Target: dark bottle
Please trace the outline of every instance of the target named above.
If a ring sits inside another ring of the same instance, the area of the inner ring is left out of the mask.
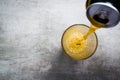
[[[87,0],[86,4],[87,12],[86,13],[88,18],[93,25],[99,27],[107,27],[105,28],[109,27],[112,27],[118,24],[120,20],[120,1],[116,0]]]

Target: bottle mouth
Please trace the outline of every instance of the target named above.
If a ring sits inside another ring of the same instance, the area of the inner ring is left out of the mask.
[[[106,15],[105,17],[104,14],[102,18],[101,15],[103,14],[95,14],[93,17],[93,19],[101,23],[106,24],[110,21],[109,20]]]
[[[87,12],[86,13],[88,18],[92,24],[99,27],[99,26],[104,27],[110,27],[114,26],[118,24],[120,20],[120,13],[119,12],[112,4],[108,3],[96,2],[98,3],[94,3],[87,8]],[[100,25],[98,24],[102,24],[102,26]]]

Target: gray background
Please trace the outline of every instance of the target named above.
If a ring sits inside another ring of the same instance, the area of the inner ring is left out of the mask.
[[[67,56],[63,51],[61,47],[61,38],[63,33],[65,29],[74,24],[83,24],[90,25],[90,24],[86,16],[86,12],[85,5],[86,0],[0,0],[0,80],[119,80],[120,74],[120,24],[112,28],[106,29],[101,29],[95,32],[97,33],[98,39],[99,42],[97,50],[93,56],[88,59],[76,61]]]

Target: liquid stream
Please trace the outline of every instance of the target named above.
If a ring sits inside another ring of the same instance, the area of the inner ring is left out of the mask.
[[[93,33],[98,29],[101,27],[97,27],[93,25],[91,25],[88,32],[83,36],[83,38],[75,45],[81,45],[81,42],[86,40],[89,36],[89,35]]]
[[[87,39],[89,35],[93,33],[98,29],[100,28],[93,25],[91,25],[89,31],[83,36],[85,40]]]

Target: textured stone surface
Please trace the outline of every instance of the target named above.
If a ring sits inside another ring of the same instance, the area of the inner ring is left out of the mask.
[[[87,0],[0,0],[0,80],[119,80],[120,72],[120,24],[113,28],[105,29],[101,29],[96,32],[98,37],[99,44],[97,50],[93,56],[86,60],[75,61],[70,58],[66,56],[61,47],[61,37],[65,29],[69,26],[75,24],[83,24],[90,25],[90,24],[86,17],[85,11],[85,1]]]

